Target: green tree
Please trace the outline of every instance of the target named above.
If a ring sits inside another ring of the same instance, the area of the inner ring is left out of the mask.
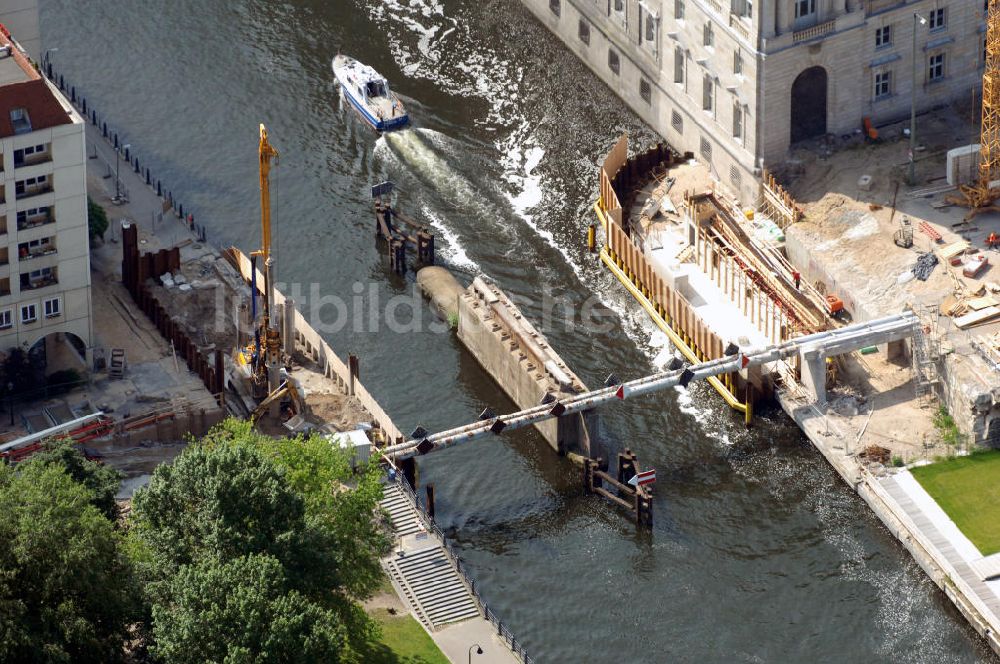
[[[154,656],[171,663],[232,662],[338,662],[343,648],[344,630],[335,613],[320,606],[296,591],[287,589],[282,566],[278,559],[265,555],[252,555],[223,562],[210,558],[194,565],[182,567],[166,584],[170,602],[156,605],[153,611],[155,645],[150,649]]]
[[[87,200],[88,210],[88,220],[89,232],[91,239],[98,238],[102,239],[109,225],[106,212],[102,206],[94,201],[88,196]]]
[[[160,641],[167,634],[184,634],[195,609],[180,611],[186,589],[199,584],[202,574],[228,574],[235,560],[264,558],[275,561],[281,568],[282,602],[292,602],[298,612],[306,611],[304,600],[335,615],[345,634],[344,657],[379,632],[355,600],[373,593],[382,578],[378,556],[388,549],[388,539],[374,517],[381,494],[378,470],[374,463],[355,477],[347,456],[320,435],[276,440],[256,432],[248,423],[230,419],[190,446],[171,464],[158,467],[147,487],[138,491],[133,501],[131,549],[133,559],[144,575],[152,606],[153,649],[170,661],[188,661],[176,654],[167,657]],[[249,656],[225,650],[232,661],[250,661],[263,656],[258,642],[251,643]],[[276,591],[268,591],[272,602],[278,602]],[[182,642],[177,636],[170,636],[170,644]],[[169,630],[160,622],[172,620]],[[220,640],[226,628],[219,626]],[[205,658],[197,651],[190,656]]]
[[[348,453],[318,434],[279,439],[274,439],[259,432],[247,421],[229,419],[213,429],[202,441],[207,446],[249,445],[273,459],[282,470],[290,486],[304,499],[307,517],[330,534],[338,568],[350,571],[341,580],[346,591],[353,597],[368,598],[378,589],[383,577],[380,558],[389,548],[391,543],[387,530],[374,516],[382,497],[381,470],[375,459],[354,474]]]
[[[5,396],[9,396],[7,387],[9,383],[13,387],[13,395],[16,399],[20,395],[31,395],[40,385],[38,369],[32,365],[29,355],[22,348],[14,347],[9,350],[4,358],[2,368],[2,380],[0,380],[0,388]]]
[[[255,449],[248,446],[208,447],[196,444],[188,447],[173,463],[158,466],[148,486],[136,492],[133,501],[134,528],[151,551],[154,562],[158,565],[157,576],[167,578],[184,566],[209,558],[225,561],[252,554],[268,554],[276,558],[288,569],[299,570],[316,560],[311,548],[323,534],[312,532],[306,521],[304,502],[291,488],[277,467]],[[330,587],[335,586],[336,570],[312,570],[312,578]]]
[[[112,523],[92,503],[95,495],[54,463],[26,463],[14,470],[0,463],[0,567],[0,662],[110,662],[123,660],[128,627],[138,615],[130,563],[120,547],[120,538]]]
[[[116,498],[123,474],[114,468],[88,460],[70,439],[61,439],[46,443],[43,449],[33,455],[23,465],[54,465],[63,469],[75,481],[81,484],[92,493],[91,503],[109,519],[113,521],[118,517],[118,508]]]

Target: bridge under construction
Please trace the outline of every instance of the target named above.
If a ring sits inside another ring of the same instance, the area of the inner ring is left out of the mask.
[[[647,376],[623,382],[611,378],[605,387],[558,399],[546,399],[539,405],[504,415],[495,415],[488,408],[476,422],[431,434],[419,426],[407,441],[382,448],[382,455],[394,464],[488,436],[533,425],[543,421],[589,410],[611,402],[623,401],[701,380],[758,367],[785,375],[780,364],[790,358],[799,358],[802,384],[818,403],[825,403],[826,359],[868,347],[899,341],[918,333],[918,317],[908,311],[897,315],[803,336],[761,348],[740,348],[730,343],[724,357],[686,366],[677,357],[665,370]]]

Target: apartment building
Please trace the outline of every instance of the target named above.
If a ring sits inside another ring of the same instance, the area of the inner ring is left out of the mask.
[[[634,110],[676,149],[693,152],[711,167],[714,176],[747,205],[756,201],[760,169],[781,162],[794,142],[828,134],[847,134],[861,128],[865,116],[877,125],[907,118],[914,90],[918,112],[958,99],[969,101],[980,87],[984,61],[986,0],[588,0],[521,0],[524,4]]]
[[[16,346],[45,358],[56,355],[78,358],[80,367],[89,364],[92,332],[84,122],[60,92],[39,74],[16,42],[0,35],[0,353]]]

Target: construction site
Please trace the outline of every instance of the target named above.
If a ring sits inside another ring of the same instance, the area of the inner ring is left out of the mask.
[[[998,555],[990,544],[980,549],[968,542],[976,534],[960,512],[945,512],[907,469],[1000,447],[1000,282],[992,265],[1000,259],[1000,140],[1000,3],[991,2],[982,93],[970,105],[942,108],[905,122],[799,144],[775,173],[764,172],[758,201],[736,201],[716,188],[707,168],[691,154],[678,154],[662,144],[644,151],[630,147],[624,135],[607,157],[599,173],[600,193],[595,209],[604,245],[591,227],[589,245],[691,364],[718,362],[735,355],[747,359],[714,379],[713,386],[751,427],[755,401],[775,398],[850,486],[856,490],[997,652],[1000,605]],[[907,333],[845,351],[842,345],[820,341],[814,348],[771,363],[755,361],[757,350],[871,325],[876,327],[900,315],[910,321]]]

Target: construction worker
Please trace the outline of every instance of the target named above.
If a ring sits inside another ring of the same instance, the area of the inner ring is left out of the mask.
[[[794,281],[794,285],[797,291],[800,287],[801,274],[797,271],[793,269],[792,276]]]
[[[1000,236],[998,236],[996,232],[991,232],[986,240],[986,246],[989,248],[994,248],[1000,245]]]

